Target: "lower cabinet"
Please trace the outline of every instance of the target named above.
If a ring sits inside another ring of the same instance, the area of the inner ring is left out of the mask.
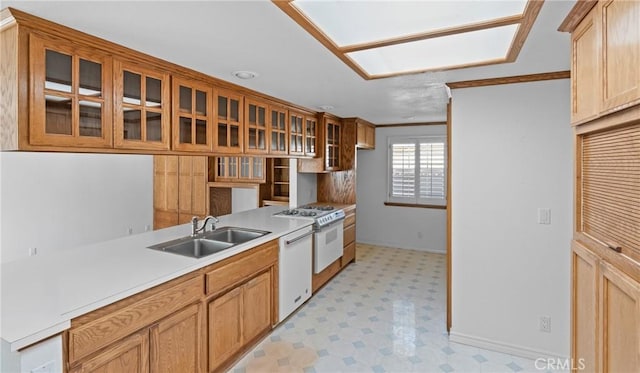
[[[242,328],[242,312],[243,294],[242,287],[239,287],[214,300],[209,303],[209,370],[211,371],[215,369],[235,354],[242,346],[243,341]]]
[[[640,372],[640,283],[627,275],[574,240],[572,252],[572,355],[574,368],[586,371],[611,372]]]
[[[130,336],[114,344],[109,348],[69,370],[70,373],[84,373],[89,372],[112,373],[142,373],[149,372],[149,336],[147,331]]]
[[[271,271],[267,271],[243,284],[212,300],[209,304],[209,372],[219,368],[265,331],[271,329],[272,311]]]
[[[201,304],[194,304],[175,314],[159,322],[150,328],[150,373],[191,372],[201,372],[202,352],[202,319]]]
[[[70,329],[66,332],[67,340],[66,371],[70,373],[201,373],[223,369],[261,337],[267,333],[277,321],[278,253],[278,240],[273,240],[156,287],[117,302],[72,320]]]

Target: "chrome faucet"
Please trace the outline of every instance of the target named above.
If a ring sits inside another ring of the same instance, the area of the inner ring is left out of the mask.
[[[198,228],[198,217],[194,216],[191,221],[192,223],[192,231],[191,236],[196,236],[201,230],[204,234],[206,231],[206,227],[209,220],[213,220],[213,223],[211,225],[211,231],[215,230],[215,223],[219,223],[219,219],[217,217],[209,215],[210,216],[208,216],[204,218],[202,227]]]

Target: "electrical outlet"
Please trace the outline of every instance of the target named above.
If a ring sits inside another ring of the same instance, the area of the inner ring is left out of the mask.
[[[151,230],[151,226],[149,225],[145,225],[145,232],[147,232]]]
[[[38,367],[31,370],[30,369],[30,373],[53,373],[54,369],[54,362],[52,361],[49,362],[44,364]]]
[[[28,249],[28,254],[29,256],[33,256],[37,255],[37,249],[36,247],[32,247]]]
[[[538,208],[538,224],[542,224],[547,225],[551,224],[551,209],[549,208]]]
[[[550,333],[551,331],[551,318],[548,316],[541,316],[540,319],[540,331]]]
[[[133,227],[128,227],[127,232],[128,235],[132,235],[133,233]]]

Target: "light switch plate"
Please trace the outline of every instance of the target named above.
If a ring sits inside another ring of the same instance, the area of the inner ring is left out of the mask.
[[[30,373],[53,373],[54,366],[54,362],[52,361],[51,361],[31,370]]]
[[[551,224],[551,209],[549,208],[538,208],[538,224],[542,224],[547,225]]]

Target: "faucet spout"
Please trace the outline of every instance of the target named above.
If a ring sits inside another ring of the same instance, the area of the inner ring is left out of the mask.
[[[192,226],[192,234],[190,235],[194,236],[198,234],[201,230],[204,234],[206,231],[206,226],[210,219],[214,222],[211,225],[211,230],[215,230],[215,223],[219,223],[219,219],[215,216],[209,215],[203,219],[203,223],[201,227],[199,229],[198,226],[198,219],[195,215],[191,220]]]

